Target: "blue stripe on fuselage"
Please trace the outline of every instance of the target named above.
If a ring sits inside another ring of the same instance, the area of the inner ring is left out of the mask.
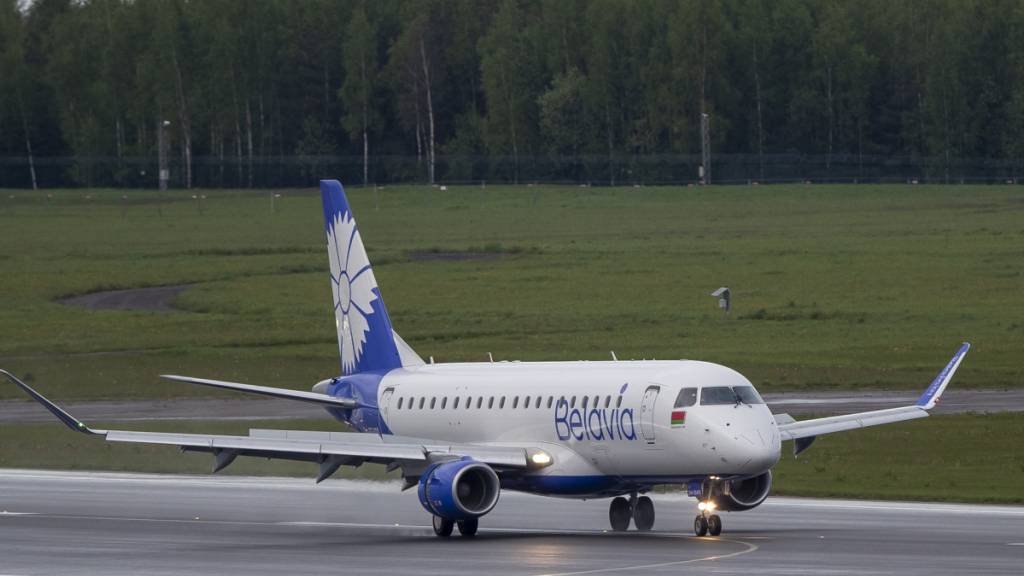
[[[692,481],[704,481],[708,476],[614,476],[594,475],[572,476],[544,475],[524,475],[520,476],[506,475],[501,478],[501,488],[506,489],[543,495],[576,498],[607,497],[627,494],[637,491],[646,491],[657,485],[668,484],[685,485]]]

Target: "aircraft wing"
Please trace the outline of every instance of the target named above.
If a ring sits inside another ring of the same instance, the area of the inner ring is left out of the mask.
[[[836,432],[927,417],[930,410],[936,405],[970,347],[969,343],[965,342],[945,367],[932,382],[914,405],[800,421],[795,421],[786,414],[775,415],[782,440],[796,440],[795,453],[798,454],[810,446],[816,436]]]
[[[214,471],[222,470],[238,456],[253,456],[319,463],[321,468],[317,483],[331,475],[342,465],[358,466],[366,462],[385,464],[414,472],[438,461],[469,457],[502,470],[523,470],[537,467],[531,456],[541,451],[530,447],[500,446],[468,443],[454,444],[409,437],[343,432],[325,432],[251,429],[248,436],[215,435],[92,429],[69,413],[5,370],[0,372],[57,417],[60,421],[73,430],[90,435],[103,437],[106,441],[179,446],[184,451],[208,452],[215,456]]]

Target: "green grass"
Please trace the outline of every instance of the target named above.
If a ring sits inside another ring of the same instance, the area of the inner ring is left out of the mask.
[[[790,455],[791,443],[784,444],[784,457],[775,470],[773,494],[862,498],[1024,503],[1024,455],[1018,443],[1024,435],[1024,414],[966,415],[937,416],[917,421],[822,437],[797,460]],[[5,425],[0,433],[0,468],[76,469],[173,473],[209,473],[213,457],[203,454],[180,454],[176,448],[108,443],[71,431],[57,424]],[[337,423],[321,420],[255,422],[174,422],[135,424],[129,427],[157,431],[167,431],[247,434],[247,427],[260,427],[321,430],[340,429]],[[221,474],[264,475],[286,475],[314,478],[318,468],[312,464],[240,458]],[[398,479],[397,473],[386,475],[381,465],[365,465],[357,469],[342,467],[336,477],[371,479]],[[126,427],[123,423],[111,427]]]
[[[380,190],[348,190],[395,327],[422,355],[440,361],[498,359],[607,359],[612,349],[621,358],[698,358],[733,365],[763,390],[923,388],[964,339],[976,345],[955,379],[954,387],[1016,387],[1022,385],[1024,332],[1024,189],[1013,186],[886,186],[874,185],[681,188],[452,187],[445,192],[425,187],[390,187]],[[173,372],[305,389],[338,369],[319,197],[312,190],[280,192],[272,212],[269,192],[200,191],[193,193],[105,190],[47,192],[0,191],[0,362],[59,400],[217,394],[210,389],[158,382],[156,373]],[[197,283],[176,300],[183,313],[91,311],[60,305],[55,298],[99,289]],[[722,284],[734,289],[735,310],[725,318],[708,294]],[[417,254],[464,251],[487,255],[471,260],[423,259]],[[3,386],[0,398],[21,397],[11,386]]]
[[[820,437],[811,448],[795,459],[791,454],[791,443],[784,444],[784,457],[775,470],[775,494],[826,497],[876,498],[881,499],[1024,503],[1024,453],[1019,442],[1024,436],[1024,413],[1001,413],[984,415],[969,414],[936,416],[921,420]]]

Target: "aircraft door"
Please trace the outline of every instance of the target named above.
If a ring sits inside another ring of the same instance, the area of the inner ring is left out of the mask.
[[[660,386],[650,386],[645,390],[641,405],[641,431],[642,435],[648,444],[655,444],[655,435],[654,414],[656,401],[660,390]]]
[[[394,392],[394,388],[390,387],[384,390],[381,396],[380,403],[380,413],[383,420],[390,429],[391,423],[389,416],[389,410],[392,397]]]

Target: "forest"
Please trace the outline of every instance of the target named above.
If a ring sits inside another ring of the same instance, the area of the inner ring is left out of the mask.
[[[1024,2],[1013,0],[428,0],[0,0],[0,187],[154,186],[160,131],[166,126],[175,188],[305,186],[326,174],[356,186],[393,182],[573,182],[618,185],[697,181],[702,145],[701,117],[708,114],[711,182],[802,180],[1015,180],[1024,160]]]

